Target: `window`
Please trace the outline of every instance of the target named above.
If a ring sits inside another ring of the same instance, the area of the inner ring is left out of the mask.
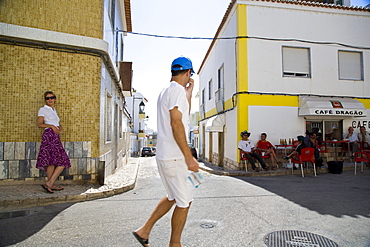
[[[106,141],[108,142],[112,141],[112,127],[113,123],[112,118],[113,118],[112,111],[112,96],[108,93],[107,92],[106,98],[106,102],[105,113],[106,111],[105,117],[105,121],[106,137]]]
[[[211,79],[208,83],[208,88],[209,96],[209,100],[213,99],[212,98],[212,81]]]
[[[224,86],[224,68],[222,65],[218,71],[218,89],[223,88]]]
[[[310,72],[310,49],[308,48],[288,47],[284,47],[282,48],[283,68],[283,76],[286,77],[304,77],[308,78],[311,77]]]
[[[112,29],[113,30],[114,30],[115,16],[115,0],[109,0],[108,3],[108,15],[111,23]]]
[[[338,52],[339,68],[339,79],[346,80],[363,80],[363,63],[362,52],[340,51]]]
[[[123,112],[121,108],[119,111],[118,121],[119,120],[118,124],[119,138],[122,139],[122,131],[123,133],[122,124]]]
[[[202,90],[201,102],[202,106],[205,102],[205,89]]]

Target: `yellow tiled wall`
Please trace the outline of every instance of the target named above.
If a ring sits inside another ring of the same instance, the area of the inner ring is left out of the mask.
[[[60,1],[52,0],[0,0],[0,22],[17,25],[48,30],[97,38],[102,38],[102,24],[103,0],[64,0]]]
[[[36,142],[41,140],[42,130],[36,126],[36,122],[38,109],[44,105],[43,92],[51,90],[57,95],[56,108],[64,130],[61,135],[61,140],[70,142],[79,141],[91,141],[92,145],[91,149],[92,157],[98,157],[99,149],[100,82],[101,58],[85,55],[25,47],[0,44],[0,89],[0,142]]]

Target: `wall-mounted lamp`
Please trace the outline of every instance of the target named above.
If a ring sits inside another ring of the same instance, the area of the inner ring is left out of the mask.
[[[139,110],[140,108],[139,113],[139,114],[143,114],[144,113],[145,105],[143,101],[142,100],[140,104],[139,105]]]

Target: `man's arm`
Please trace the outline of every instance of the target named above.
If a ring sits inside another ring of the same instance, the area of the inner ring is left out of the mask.
[[[187,165],[189,170],[196,172],[197,172],[199,168],[199,164],[198,163],[193,156],[187,143],[186,135],[184,126],[182,122],[182,114],[178,109],[176,106],[174,109],[170,110],[170,117],[172,132],[174,136],[174,138],[176,142],[183,154],[185,158],[185,161]]]

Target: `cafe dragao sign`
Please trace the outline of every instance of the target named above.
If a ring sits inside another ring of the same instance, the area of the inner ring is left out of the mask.
[[[311,115],[323,115],[328,116],[332,115],[335,116],[366,116],[365,112],[364,110],[348,109],[340,109],[342,110],[336,109],[314,109],[313,113],[315,113]]]
[[[306,115],[314,116],[337,116],[360,117],[366,117],[366,109],[363,104],[356,100],[352,99],[348,99],[346,98],[341,100],[335,99],[326,99],[315,97],[301,97],[300,100],[299,116],[308,116]]]
[[[330,101],[333,107],[333,109],[314,109],[314,114],[317,115],[326,115],[345,116],[366,116],[365,111],[360,109],[343,109],[343,106],[341,102],[339,101]]]

